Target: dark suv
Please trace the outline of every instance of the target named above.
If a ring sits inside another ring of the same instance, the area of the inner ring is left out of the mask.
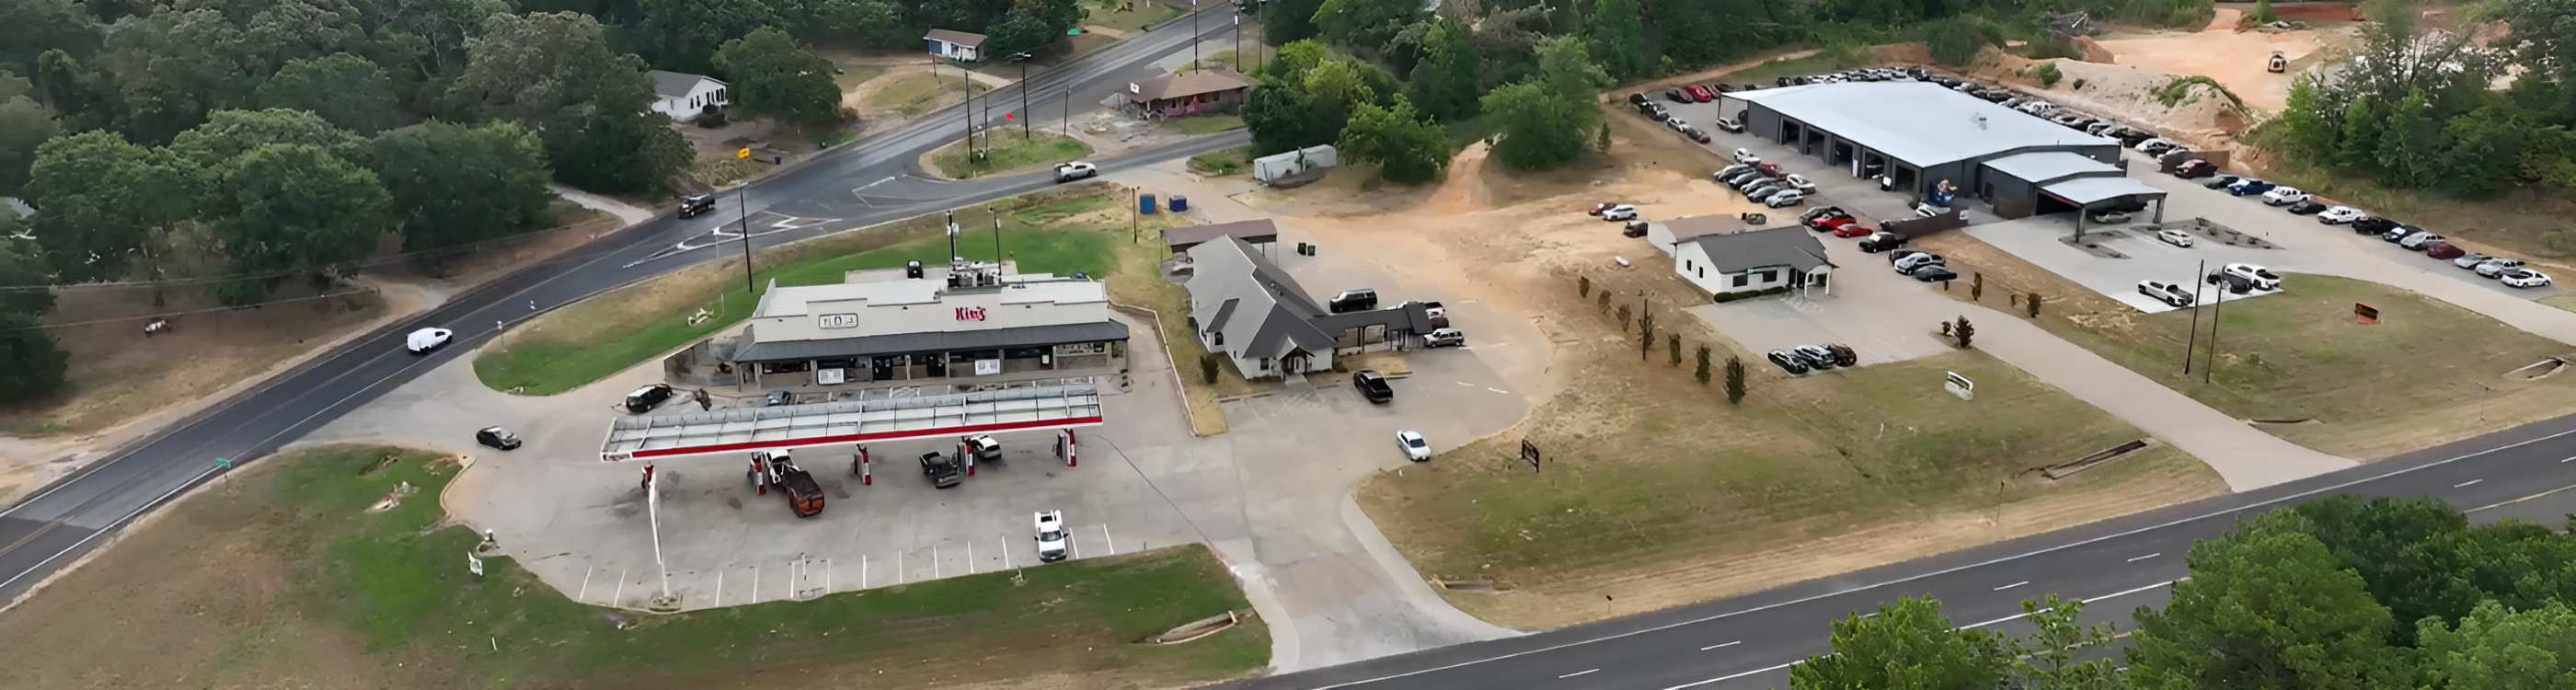
[[[691,218],[712,211],[714,207],[714,198],[712,194],[701,194],[686,197],[681,200],[677,214],[679,218]]]

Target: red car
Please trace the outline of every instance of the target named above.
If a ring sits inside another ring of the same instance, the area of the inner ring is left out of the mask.
[[[1705,85],[1691,85],[1686,87],[1686,92],[1697,102],[1707,102],[1717,99],[1716,91]]]
[[[1874,229],[1855,222],[1851,222],[1836,227],[1833,232],[1834,236],[1843,238],[1864,237],[1873,233]]]
[[[1783,172],[1777,162],[1771,162],[1767,161],[1759,164],[1757,168],[1763,175],[1773,178],[1778,178],[1783,176]]]
[[[1587,215],[1599,216],[1609,209],[1619,205],[1615,202],[1603,202],[1594,204],[1586,211]]]
[[[1803,222],[1813,231],[1823,232],[1835,230],[1856,223],[1856,218],[1845,214],[1836,214],[1809,219]]]
[[[2426,256],[2437,259],[2455,259],[2464,255],[2466,251],[2442,241],[2434,241],[2427,244],[2424,249]]]

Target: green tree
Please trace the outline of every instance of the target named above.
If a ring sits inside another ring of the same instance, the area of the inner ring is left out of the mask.
[[[69,357],[42,326],[38,317],[33,313],[0,312],[0,401],[18,401],[40,398],[58,391],[64,383]]]
[[[2380,149],[2382,118],[2366,96],[2355,98],[2348,103],[2341,118],[2342,126],[2335,153],[2334,163],[2349,170],[2362,171],[2375,169]]]
[[[1610,83],[1606,74],[1590,61],[1579,37],[1565,36],[1547,40],[1538,46],[1539,70],[1531,79],[1492,90],[1481,101],[1482,109],[1501,135],[1492,150],[1506,165],[1522,169],[1544,170],[1578,159],[1585,150],[1585,144],[1602,124],[1603,113],[1594,102],[1600,89]]]
[[[1417,114],[1409,100],[1398,94],[1392,107],[1382,107],[1372,103],[1360,103],[1341,132],[1338,145],[1339,154],[1356,160],[1376,163],[1381,166],[1381,175],[1389,181],[1405,184],[1418,184],[1438,176],[1448,163],[1448,147],[1443,129]]]
[[[1478,113],[1478,99],[1482,92],[1479,76],[1483,63],[1481,56],[1467,40],[1472,32],[1462,24],[1445,20],[1432,24],[1426,31],[1422,49],[1425,56],[1413,71],[1411,84],[1414,101],[1428,114],[1441,121],[1456,122],[1475,117]]]
[[[348,162],[363,167],[371,165],[373,160],[368,140],[338,127],[311,112],[299,110],[271,109],[255,111],[219,111],[212,114],[204,124],[178,135],[165,150],[173,156],[187,161],[200,170],[212,171],[232,159],[261,146],[272,144],[299,144],[319,147]]]
[[[2320,87],[2313,77],[2303,73],[2293,78],[2284,108],[2268,127],[2275,129],[2290,148],[2302,154],[2317,157],[2335,152],[2337,133],[2330,118],[2335,115],[2321,100]]]
[[[1592,54],[1611,76],[1622,83],[1650,76],[1653,62],[1645,43],[1643,22],[1637,0],[1601,0],[1594,5],[1589,20],[1593,39]]]
[[[389,197],[373,172],[352,164],[322,147],[305,144],[269,144],[247,151],[223,164],[212,177],[214,186],[209,214],[213,219],[211,228],[235,272],[309,271],[318,275],[337,275],[329,266],[355,261],[373,252],[385,227]]]
[[[0,72],[0,196],[16,196],[26,183],[38,148],[45,142],[62,135],[62,129],[55,114],[26,94],[33,89],[31,83],[23,78]]]
[[[2040,601],[2022,601],[2026,621],[2036,629],[2029,638],[2012,640],[2011,663],[2008,673],[2012,680],[2006,687],[2060,690],[2106,690],[2123,687],[2116,664],[2109,658],[2077,661],[2089,651],[2106,647],[2114,640],[2112,624],[2082,625],[2078,619],[2084,603],[2074,600],[2063,600],[2053,594]]]
[[[588,16],[575,13],[495,15],[487,19],[481,36],[467,40],[468,65],[456,86],[488,112],[519,120],[544,141],[558,178],[572,185],[600,191],[645,191],[688,164],[692,157],[682,136],[662,125],[663,117],[646,109],[656,96],[639,57],[611,52],[599,23]]]
[[[1697,347],[1694,375],[1695,380],[1702,386],[1707,385],[1711,378],[1711,348],[1705,345]]]
[[[731,84],[732,103],[748,112],[773,116],[799,124],[826,125],[839,121],[841,92],[833,78],[837,68],[785,33],[773,27],[764,27],[743,37],[724,43],[715,56],[715,64]]]
[[[1321,32],[1313,18],[1324,4],[1324,0],[1266,0],[1261,9],[1264,43],[1286,47],[1293,42],[1313,38]]]
[[[50,290],[26,288],[51,284],[51,269],[42,257],[42,249],[31,240],[20,237],[25,230],[24,221],[11,212],[0,210],[0,313],[40,314],[52,307],[53,301]]]
[[[1904,597],[1894,604],[1880,604],[1873,616],[1854,614],[1832,623],[1832,653],[1811,657],[1790,669],[1793,690],[1959,690],[1998,687],[2011,658],[2011,649],[2001,635],[1986,629],[1959,629],[1943,614],[1940,602],[1928,597]]]
[[[2323,543],[2301,530],[2286,508],[2243,522],[2226,535],[2194,545],[2188,557],[2192,578],[2172,584],[2172,600],[2163,611],[2142,607],[2134,614],[2138,627],[2130,638],[2128,681],[2135,687],[2150,690],[2181,690],[2211,687],[2272,688],[2282,690],[2357,690],[2401,684],[2389,668],[2397,653],[2386,645],[2386,635],[2394,622],[2388,609],[2372,599],[2361,576],[2341,567]]]
[[[62,50],[84,55],[90,54],[99,48],[103,37],[101,22],[84,7],[80,0],[13,0],[0,4],[0,62],[33,65],[41,54],[50,50]]]
[[[2424,662],[2422,675],[2430,682],[2425,686],[2453,690],[2516,690],[2576,687],[2576,611],[2555,600],[2532,610],[2514,611],[2492,601],[2484,602],[2452,628],[2427,620],[2419,634]]]
[[[1925,24],[1926,42],[1931,56],[1938,63],[1951,66],[1966,66],[1972,62],[1981,48],[1990,42],[1984,32],[1983,20],[1975,15],[1963,14]]]
[[[616,111],[603,108],[583,124],[583,135],[553,161],[557,177],[568,184],[590,190],[641,193],[661,188],[667,178],[689,165],[695,156],[682,136],[664,125],[665,117],[648,111]]]
[[[776,3],[763,0],[636,0],[638,21],[629,28],[635,33],[631,45],[649,58],[649,62],[658,68],[690,73],[712,72],[712,56],[722,42],[744,36],[761,27],[789,25],[788,18],[781,13]]]
[[[1730,404],[1740,404],[1747,392],[1747,370],[1740,357],[1730,356],[1725,366],[1725,392]]]
[[[407,250],[420,250],[459,245],[500,237],[534,227],[554,195],[545,186],[548,177],[541,146],[535,135],[511,122],[495,122],[472,127],[433,121],[384,133],[374,140],[380,180],[389,196],[389,217],[399,224]]]
[[[1312,15],[1313,21],[1323,37],[1334,43],[1372,50],[1381,50],[1405,27],[1422,18],[1424,4],[1415,0],[1324,0]]]
[[[2421,91],[2413,91],[2391,108],[2380,136],[2377,160],[2384,172],[2383,183],[2397,188],[2418,188],[2430,182],[2438,171],[2439,134],[2436,123],[2431,119],[2425,97]]]
[[[339,127],[363,134],[371,134],[394,126],[400,117],[392,80],[381,67],[361,57],[347,53],[337,53],[325,57],[289,62],[277,73],[259,86],[256,97],[263,108],[300,110],[310,112]]]
[[[2501,191],[2515,172],[2520,159],[2524,133],[2528,127],[2504,107],[2490,106],[2451,118],[2443,125],[2443,138],[2451,143],[2443,153],[2440,168],[2446,173],[2439,178],[2446,192],[2461,197],[2483,197]]]
[[[1248,93],[1240,112],[1252,135],[1256,155],[1268,155],[1333,142],[1346,121],[1320,108],[1303,88],[1266,74]]]
[[[139,259],[149,259],[147,240],[194,215],[195,181],[183,163],[160,152],[127,142],[120,134],[107,131],[89,131],[48,141],[39,147],[25,191],[27,200],[39,210],[32,225],[44,256],[61,283],[69,284],[122,276],[124,269]]]
[[[2270,23],[2279,20],[2269,0],[2257,0],[2252,15],[2254,21],[2260,23]]]

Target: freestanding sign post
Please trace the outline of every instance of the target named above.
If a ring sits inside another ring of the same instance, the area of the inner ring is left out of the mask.
[[[1974,385],[1973,381],[1955,372],[1945,372],[1945,378],[1944,389],[1963,400],[1973,400],[1974,392]]]
[[[1540,471],[1541,452],[1533,443],[1525,438],[1521,445],[1521,459],[1531,466],[1534,472]]]

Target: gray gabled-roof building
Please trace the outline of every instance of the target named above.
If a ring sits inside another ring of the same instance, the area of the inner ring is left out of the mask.
[[[1189,248],[1192,276],[1186,283],[1194,332],[1207,351],[1225,353],[1248,379],[1330,369],[1335,337],[1311,322],[1328,313],[1284,270],[1242,240],[1225,235]]]

